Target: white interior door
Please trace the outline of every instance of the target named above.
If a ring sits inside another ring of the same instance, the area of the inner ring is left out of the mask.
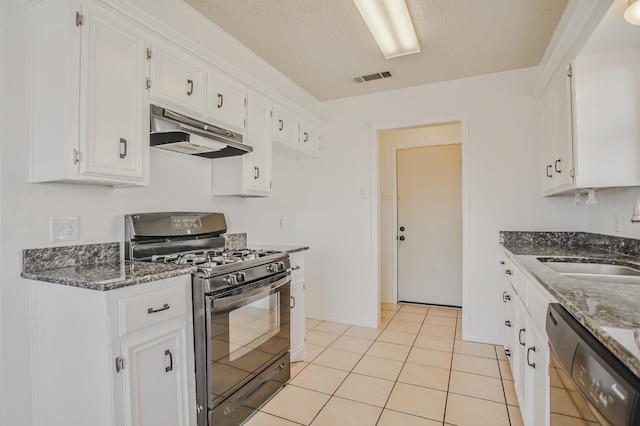
[[[462,298],[462,183],[461,144],[453,144],[397,150],[397,220],[397,246],[398,300],[402,302],[409,302],[453,306],[461,306]]]

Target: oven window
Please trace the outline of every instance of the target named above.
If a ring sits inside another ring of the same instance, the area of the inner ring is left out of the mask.
[[[229,357],[230,361],[234,361],[248,353],[266,342],[280,332],[280,293],[274,293],[244,306],[240,307],[229,313]]]

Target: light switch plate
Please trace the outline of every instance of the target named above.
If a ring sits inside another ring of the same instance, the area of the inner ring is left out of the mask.
[[[51,217],[51,241],[54,242],[77,241],[80,235],[79,228],[79,217]]]

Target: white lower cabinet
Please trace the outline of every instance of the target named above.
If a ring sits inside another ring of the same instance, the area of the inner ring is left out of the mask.
[[[290,353],[292,362],[301,361],[306,357],[305,341],[305,295],[304,272],[304,259],[302,255],[298,253],[290,254],[292,272],[291,297],[291,346]]]
[[[503,331],[505,352],[508,356],[515,384],[515,388],[525,426],[548,426],[550,417],[549,406],[549,348],[544,324],[548,304],[556,302],[553,297],[511,259],[505,255],[501,261],[502,287],[504,333]]]
[[[186,331],[184,326],[175,326],[160,330],[150,336],[146,335],[124,341],[122,345],[122,352],[125,365],[122,371],[124,376],[125,412],[125,425],[152,426],[162,425],[171,426],[188,426],[189,416],[185,411],[189,408],[187,391],[185,392],[187,380],[186,357]]]
[[[41,282],[31,282],[30,288],[32,304],[31,319],[31,332],[33,340],[35,394],[37,417],[36,426],[86,426],[195,426],[195,387],[190,276],[186,275],[109,291],[99,291]]]

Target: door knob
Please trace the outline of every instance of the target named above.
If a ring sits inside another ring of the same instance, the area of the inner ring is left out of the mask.
[[[404,241],[405,239],[405,237],[404,236],[400,236],[399,239],[400,241]]]
[[[398,229],[402,232],[405,231],[405,227],[403,226],[402,226]]]

